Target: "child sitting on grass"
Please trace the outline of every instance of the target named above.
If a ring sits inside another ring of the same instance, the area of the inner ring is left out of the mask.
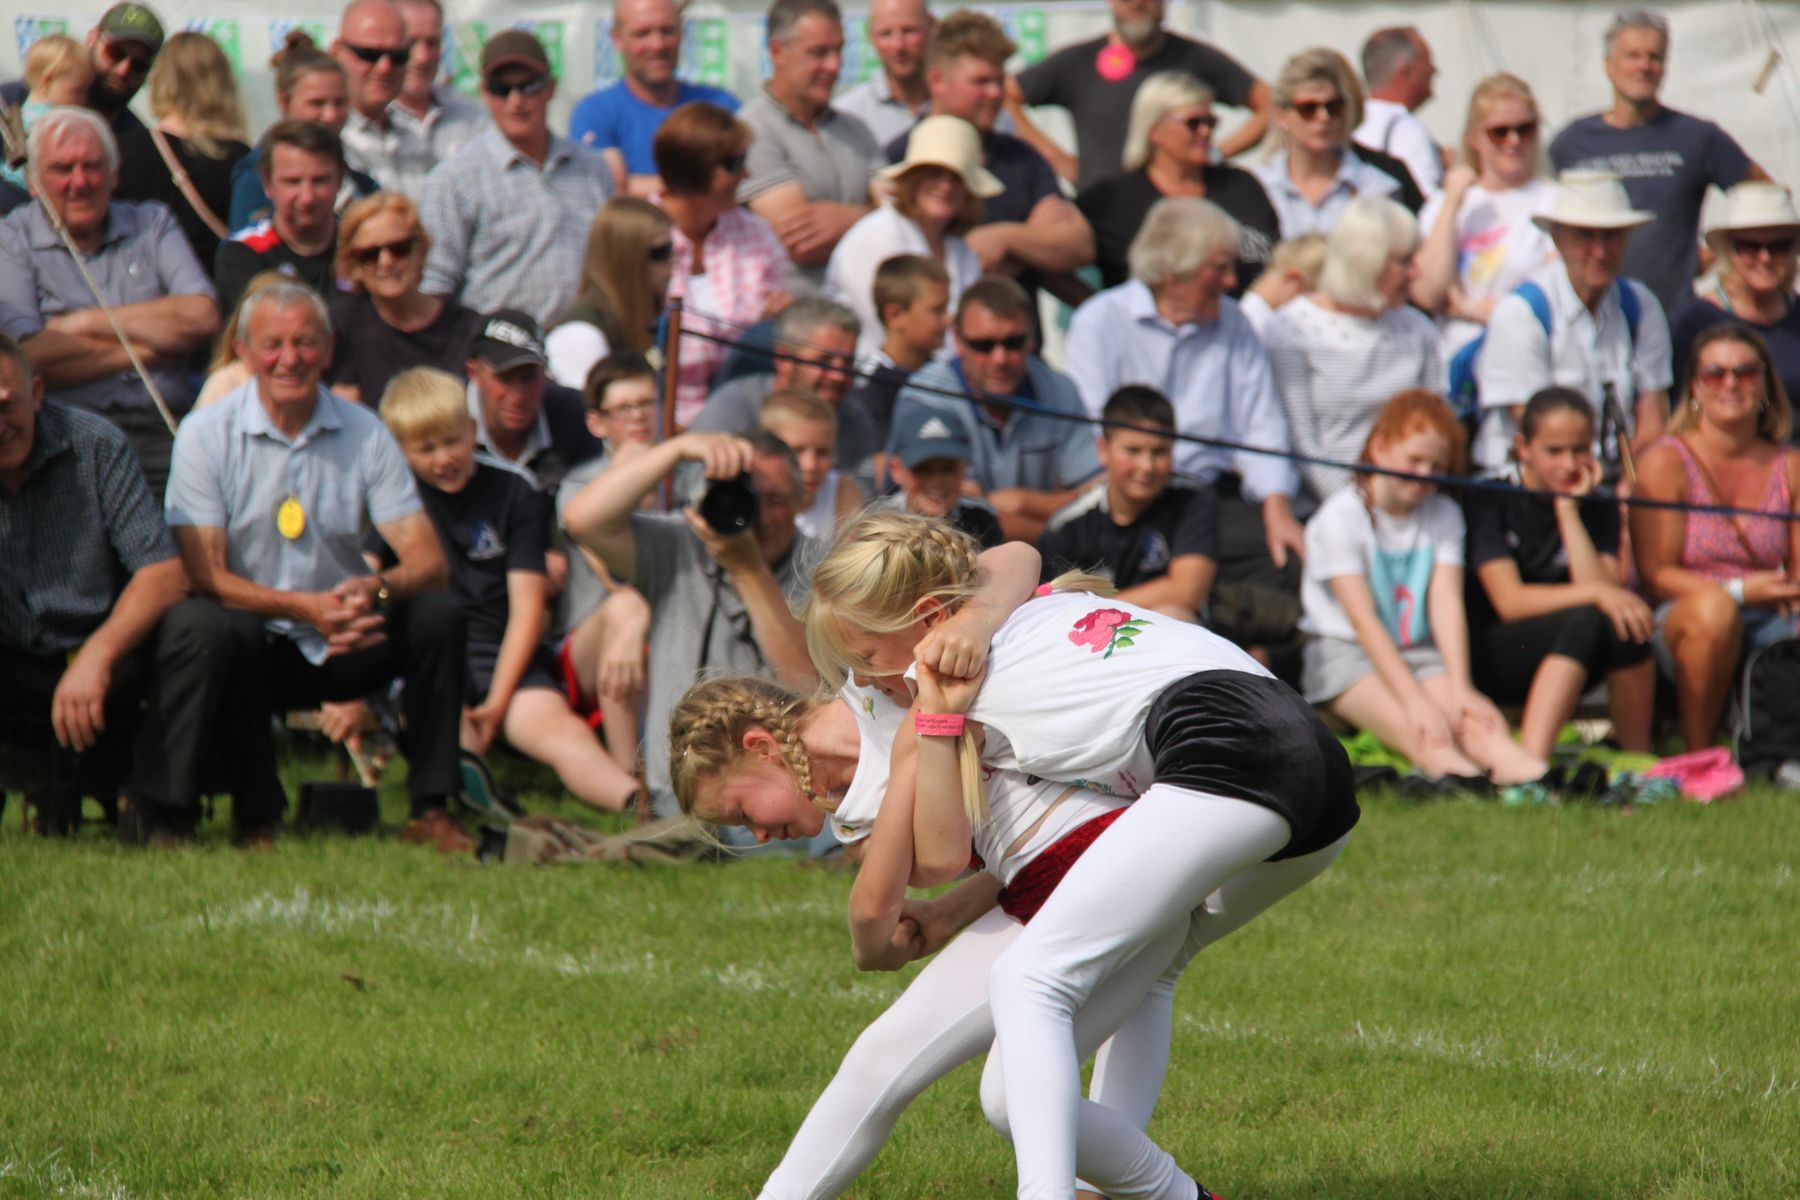
[[[802,508],[796,515],[796,525],[807,536],[829,541],[839,525],[862,506],[865,498],[861,487],[846,473],[833,468],[838,422],[834,406],[808,392],[791,389],[776,391],[765,399],[759,424],[795,452],[803,490]]]
[[[1045,582],[1068,570],[1090,570],[1110,577],[1120,599],[1193,623],[1204,610],[1216,570],[1219,542],[1216,498],[1211,489],[1174,474],[1175,415],[1169,399],[1151,387],[1130,385],[1113,392],[1101,414],[1108,422],[1127,422],[1145,429],[1103,426],[1097,440],[1102,479],[1051,517],[1039,542]]]
[[[584,803],[607,811],[625,811],[639,789],[638,781],[615,762],[566,700],[555,647],[543,639],[547,623],[546,544],[550,528],[548,501],[519,472],[476,456],[474,422],[468,411],[465,384],[433,368],[413,368],[394,377],[381,400],[380,413],[417,477],[421,498],[446,554],[452,589],[467,615],[468,701],[463,720],[462,747],[480,755],[501,735],[518,751],[553,768],[567,789]]]
[[[1380,739],[1430,776],[1468,778],[1485,775],[1502,785],[1538,780],[1548,764],[1513,741],[1504,717],[1472,684],[1464,600],[1464,520],[1457,505],[1429,483],[1380,474],[1358,474],[1354,485],[1334,492],[1307,524],[1303,582],[1304,692],[1307,700]],[[1464,469],[1467,434],[1442,397],[1416,388],[1396,395],[1378,414],[1360,461],[1390,470],[1436,476]]]

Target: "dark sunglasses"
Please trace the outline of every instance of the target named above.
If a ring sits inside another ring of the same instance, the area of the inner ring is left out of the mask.
[[[1764,252],[1775,258],[1786,257],[1794,251],[1797,241],[1793,238],[1783,238],[1764,241],[1750,238],[1732,238],[1731,243],[1734,253],[1746,257],[1755,257]]]
[[[411,53],[411,46],[391,48],[357,46],[346,42],[341,44],[365,65],[376,66],[385,59],[392,66],[404,66]]]
[[[507,100],[516,92],[526,97],[535,97],[546,91],[550,84],[550,77],[546,75],[538,75],[527,80],[508,83],[501,83],[490,79],[485,81],[483,85],[485,91],[496,99]]]
[[[376,264],[384,252],[397,260],[405,259],[411,256],[415,247],[415,238],[408,237],[393,242],[364,247],[354,247],[351,252],[356,261],[361,265],[368,266]]]
[[[721,160],[719,166],[729,174],[737,174],[744,170],[746,162],[746,154],[735,154]]]
[[[1190,134],[1202,132],[1210,133],[1218,126],[1218,117],[1211,115],[1193,115],[1179,120],[1178,123],[1186,128]]]
[[[977,355],[989,355],[997,348],[1003,348],[1009,352],[1019,352],[1025,350],[1029,343],[1029,333],[1020,333],[1000,338],[978,338],[965,335],[959,332],[959,336],[966,346]]]
[[[1343,117],[1347,106],[1344,97],[1338,97],[1326,101],[1308,100],[1292,102],[1288,107],[1303,120],[1312,121],[1322,113],[1333,119]]]
[[[1741,363],[1731,367],[1714,365],[1698,368],[1695,373],[1698,379],[1710,385],[1722,384],[1728,377],[1733,377],[1742,384],[1761,379],[1764,370],[1760,363]]]
[[[108,55],[115,61],[124,61],[130,63],[133,73],[147,73],[154,61],[156,54],[140,44],[120,42],[110,38],[101,38],[102,43]]]
[[[672,242],[666,242],[650,247],[647,252],[647,258],[652,262],[666,262],[671,260],[674,248]]]
[[[1488,127],[1484,131],[1489,140],[1499,144],[1511,137],[1516,137],[1522,141],[1535,137],[1538,131],[1538,122],[1533,120],[1511,125],[1499,125]]]

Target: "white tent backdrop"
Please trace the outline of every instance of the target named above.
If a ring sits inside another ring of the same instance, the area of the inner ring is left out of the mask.
[[[1446,145],[1458,138],[1470,87],[1485,74],[1504,68],[1530,81],[1551,129],[1608,101],[1608,90],[1599,66],[1601,35],[1616,4],[1588,0],[1349,3],[1299,0],[1173,0],[1169,24],[1219,45],[1267,80],[1288,54],[1312,44],[1331,44],[1353,58],[1368,32],[1389,24],[1416,24],[1431,43],[1439,66],[1438,97],[1419,114]],[[1800,183],[1800,74],[1790,60],[1769,69],[1770,53],[1784,42],[1800,50],[1800,5],[1733,0],[1665,4],[1674,26],[1674,42],[1664,97],[1670,105],[1722,122],[1778,180]],[[473,50],[488,30],[515,24],[538,29],[561,68],[555,121],[564,121],[572,101],[618,73],[608,36],[611,5],[445,0],[457,41]],[[308,0],[276,16],[269,0],[152,0],[169,29],[196,28],[213,34],[241,66],[253,130],[272,120],[273,104],[267,58],[289,28],[299,24],[324,44],[335,27],[337,11]],[[766,72],[760,5],[696,1],[689,8],[683,73],[746,94]],[[1046,2],[983,6],[1003,21],[1021,46],[1020,62],[1035,61],[1051,48],[1095,34],[1106,26],[1105,6],[1095,0],[1050,0]],[[23,48],[43,31],[85,33],[106,5],[95,3],[60,9],[42,0],[9,0],[14,37],[0,44],[0,77],[16,77]],[[863,38],[861,10],[847,9],[852,35],[845,66],[846,86],[879,67]],[[454,53],[448,56],[459,86],[473,85],[466,65]],[[1053,112],[1044,121],[1054,133],[1068,128]]]

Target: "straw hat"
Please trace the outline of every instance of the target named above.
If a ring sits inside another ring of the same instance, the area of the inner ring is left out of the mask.
[[[1555,225],[1584,229],[1618,230],[1635,228],[1656,220],[1655,213],[1634,209],[1618,176],[1612,173],[1595,171],[1568,171],[1558,178],[1550,211],[1532,217],[1538,227],[1547,231]]]
[[[1784,228],[1800,232],[1800,213],[1796,210],[1792,196],[1788,189],[1771,181],[1742,182],[1728,190],[1722,216],[1706,229],[1706,241],[1715,253],[1722,255],[1727,251],[1728,234],[1745,230]]]
[[[881,170],[878,177],[893,181],[912,168],[924,165],[940,166],[955,171],[973,195],[985,199],[997,196],[1005,191],[1005,185],[984,167],[980,134],[971,123],[961,118],[948,115],[933,115],[919,122],[910,133],[904,159]]]

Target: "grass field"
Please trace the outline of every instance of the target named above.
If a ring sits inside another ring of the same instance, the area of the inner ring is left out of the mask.
[[[383,840],[289,840],[261,855],[229,850],[217,825],[199,849],[124,854],[92,829],[70,844],[26,838],[9,806],[0,862],[0,1197],[752,1197],[854,1034],[898,992],[904,977],[855,973],[842,920],[849,875],[777,860],[664,868],[487,869]],[[1322,880],[1195,963],[1179,990],[1171,1070],[1152,1133],[1231,1200],[1462,1197],[1795,1197],[1800,1185],[1800,802],[1764,791],[1715,805],[1619,812],[1371,802],[1350,850]],[[928,1091],[852,1194],[869,1200],[1010,1195],[1010,1152],[982,1122],[972,1066]]]

